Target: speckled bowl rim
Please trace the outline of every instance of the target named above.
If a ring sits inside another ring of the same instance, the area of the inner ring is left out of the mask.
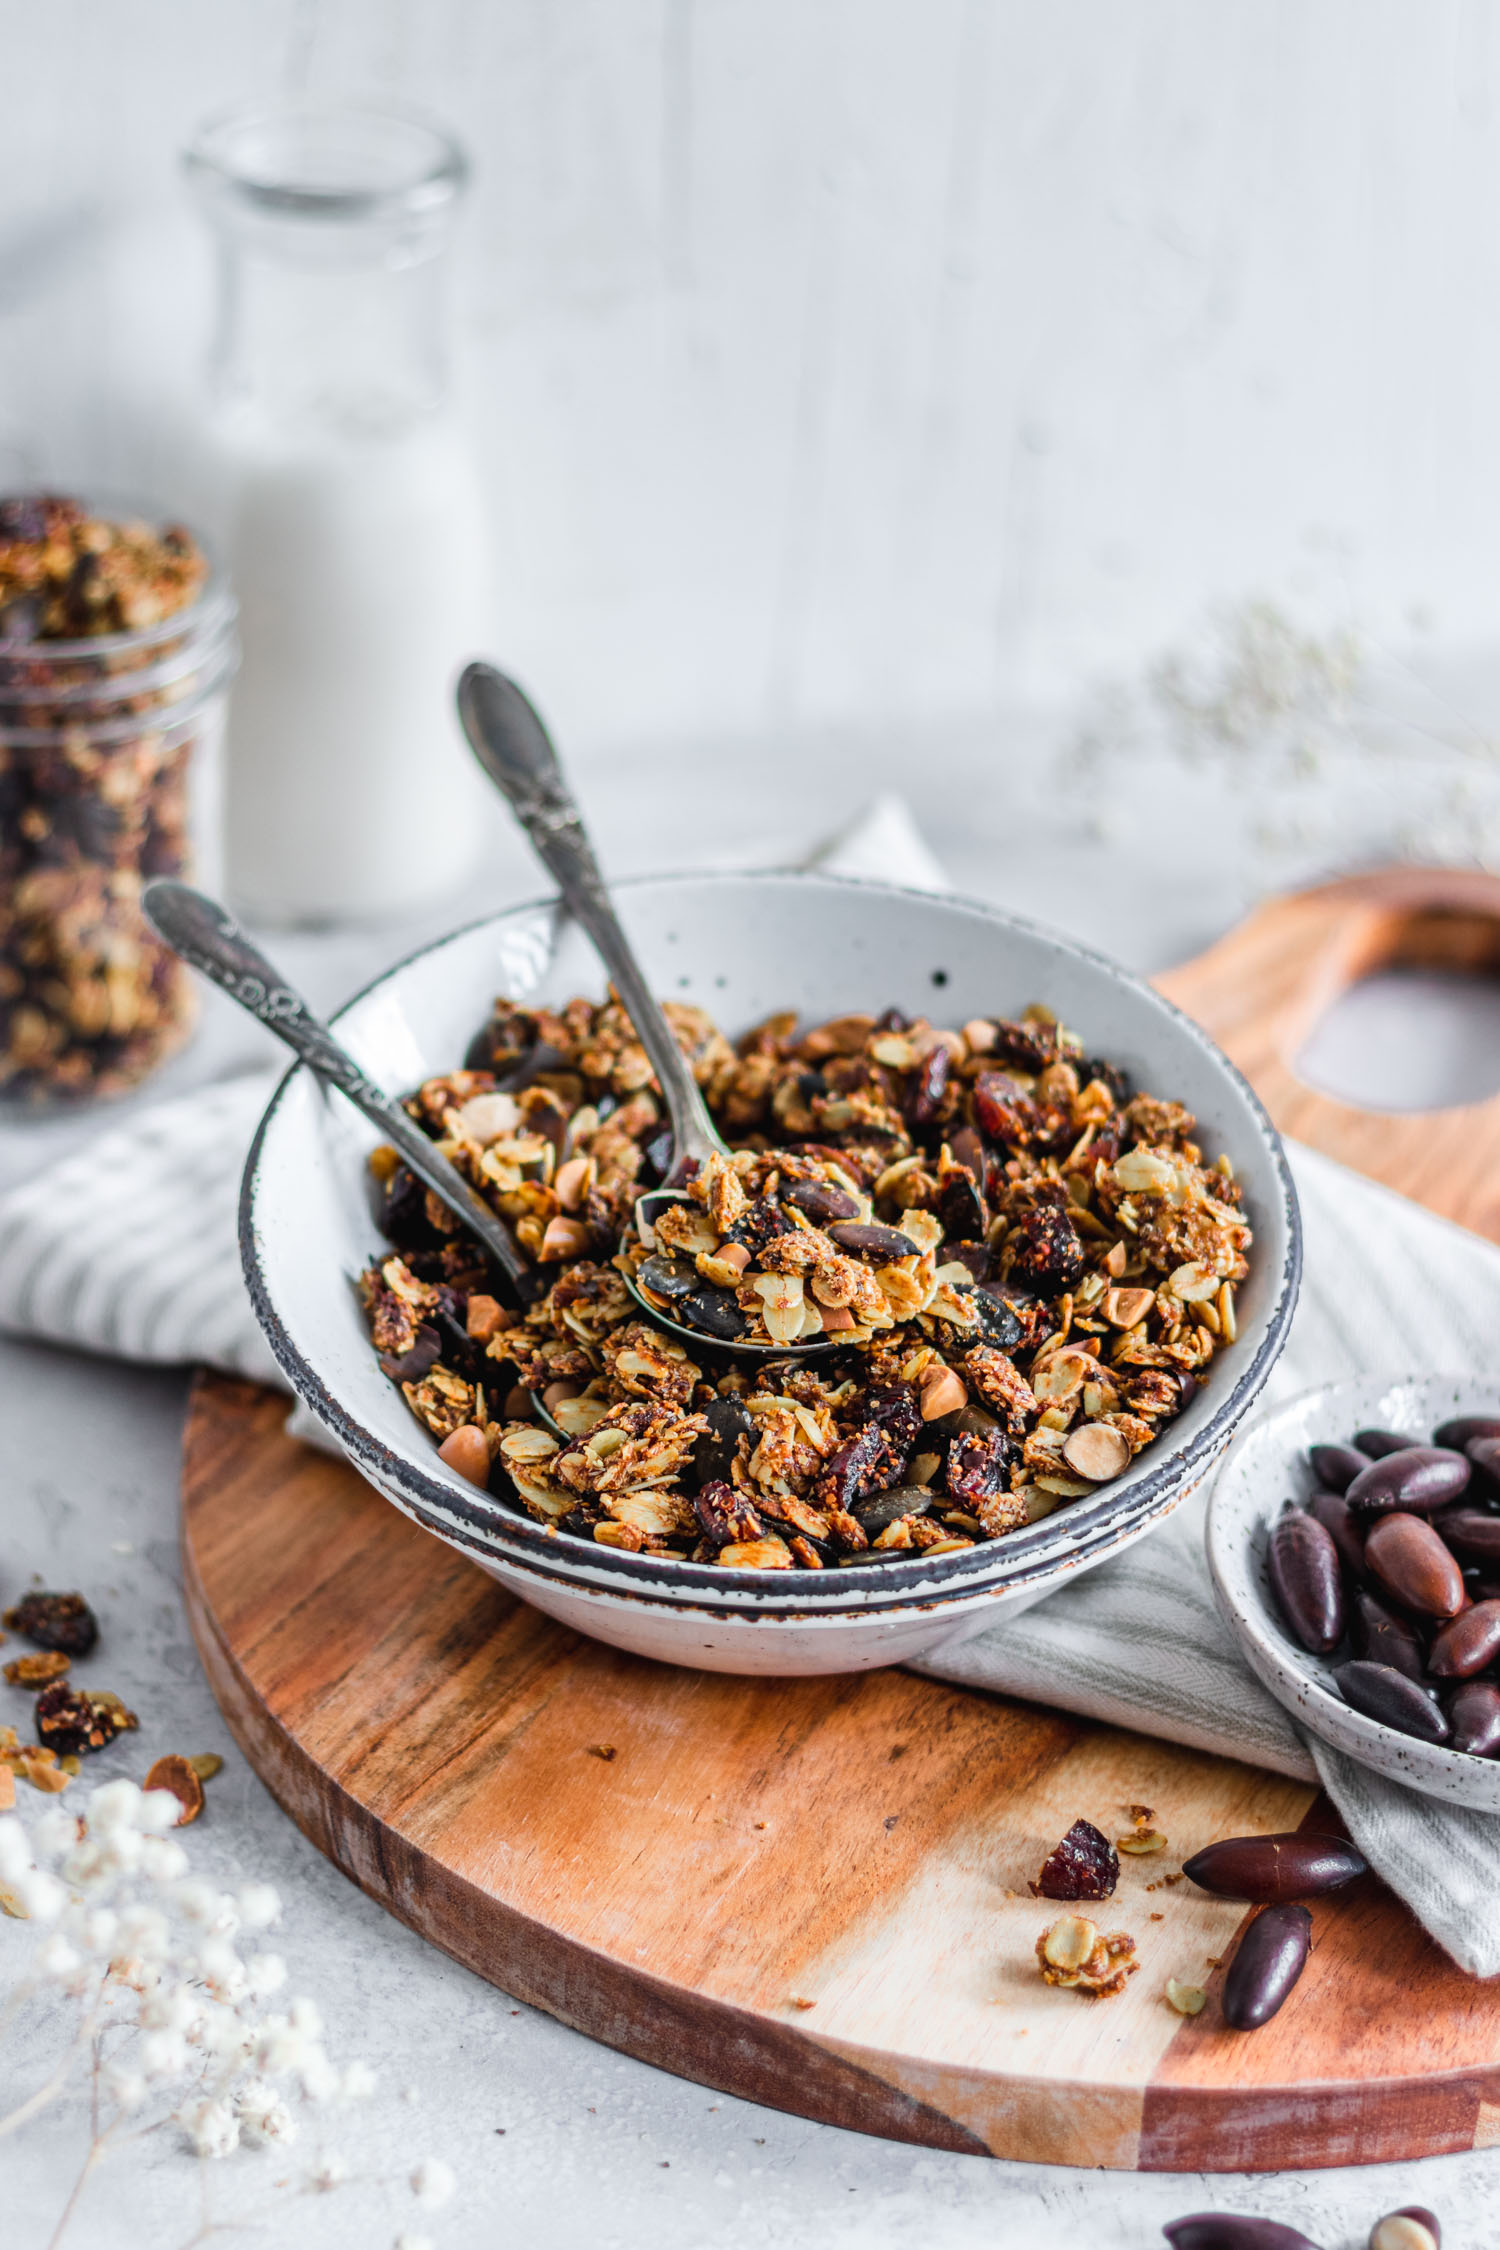
[[[1330,1684],[1328,1663],[1301,1649],[1280,1624],[1263,1585],[1263,1567],[1248,1553],[1248,1538],[1231,1519],[1241,1503],[1237,1481],[1257,1473],[1259,1452],[1275,1451],[1276,1481],[1267,1474],[1265,1497],[1248,1524],[1266,1526],[1286,1501],[1312,1490],[1311,1469],[1305,1465],[1305,1416],[1314,1405],[1340,1407],[1339,1437],[1361,1427],[1400,1427],[1412,1410],[1391,1404],[1398,1392],[1446,1390],[1437,1412],[1422,1408],[1420,1435],[1455,1413],[1484,1411],[1500,1398],[1500,1374],[1414,1371],[1344,1379],[1311,1387],[1263,1412],[1234,1440],[1216,1476],[1205,1521],[1205,1549],[1216,1603],[1255,1676],[1298,1724],[1367,1767],[1422,1794],[1490,1812],[1500,1812],[1500,1760],[1485,1760],[1402,1734],[1351,1708]],[[1283,1434],[1288,1423],[1299,1426],[1298,1444],[1289,1450]],[[1250,1601],[1241,1594],[1243,1584],[1258,1590]],[[1338,1442],[1333,1433],[1310,1442]]]
[[[1167,1453],[1138,1477],[1062,1509],[1026,1529],[924,1565],[850,1565],[832,1573],[801,1573],[815,1583],[793,1596],[774,1583],[786,1574],[726,1573],[706,1565],[594,1546],[572,1564],[556,1534],[489,1495],[469,1496],[391,1451],[330,1390],[293,1340],[277,1309],[261,1263],[255,1224],[262,1154],[290,1087],[307,1068],[295,1063],[278,1083],[257,1128],[242,1175],[238,1230],[243,1271],[254,1312],[276,1359],[297,1394],[382,1493],[395,1483],[407,1496],[409,1514],[441,1537],[585,1583],[618,1583],[619,1592],[798,1622],[848,1609],[866,1615],[936,1603],[976,1591],[1021,1588],[1095,1560],[1177,1505],[1211,1467],[1262,1388],[1284,1346],[1300,1288],[1303,1244],[1299,1203],[1281,1138],[1247,1079],[1200,1026],[1155,988],[1103,954],[1031,921],[961,895],[813,872],[696,870],[629,878],[616,891],[736,882],[794,883],[841,897],[946,907],[997,929],[1020,932],[1148,999],[1237,1090],[1261,1136],[1282,1201],[1287,1247],[1260,1341],[1215,1412],[1181,1451]],[[484,929],[562,911],[556,895],[546,893],[472,920],[404,955],[352,995],[329,1019],[335,1030],[350,1011],[417,962]]]

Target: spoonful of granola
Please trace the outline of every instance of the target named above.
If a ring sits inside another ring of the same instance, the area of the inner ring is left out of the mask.
[[[966,1326],[975,1320],[965,1301],[972,1276],[960,1266],[942,1270],[935,1257],[944,1229],[930,1213],[912,1212],[901,1228],[876,1223],[870,1198],[832,1149],[732,1153],[715,1127],[692,1069],[630,946],[604,884],[578,809],[542,720],[520,687],[486,663],[468,665],[458,685],[458,711],[477,760],[506,797],[573,914],[598,948],[658,1080],[672,1135],[672,1164],[663,1186],[639,1197],[615,1262],[634,1298],[654,1321],[687,1342],[748,1354],[805,1354],[863,1341],[896,1318],[932,1308]]]

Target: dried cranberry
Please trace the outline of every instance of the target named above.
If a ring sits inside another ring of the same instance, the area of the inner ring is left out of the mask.
[[[392,1243],[405,1250],[422,1250],[436,1247],[440,1239],[427,1214],[426,1191],[423,1184],[405,1164],[396,1166],[386,1185],[379,1220],[381,1230]]]
[[[1036,1882],[1030,1886],[1035,1895],[1061,1901],[1104,1899],[1114,1895],[1120,1869],[1116,1850],[1105,1835],[1085,1818],[1076,1821],[1045,1861]]]
[[[1011,1239],[1017,1244],[1012,1260],[1012,1271],[1024,1282],[1052,1294],[1069,1289],[1080,1279],[1086,1264],[1085,1250],[1072,1221],[1064,1211],[1043,1207],[1026,1214],[1017,1222]]]
[[[98,1624],[89,1606],[80,1594],[36,1591],[26,1594],[19,1604],[4,1613],[3,1625],[41,1647],[60,1651],[78,1659],[88,1654],[98,1642]]]
[[[816,1483],[815,1499],[820,1506],[850,1512],[855,1502],[871,1491],[898,1479],[904,1468],[904,1456],[892,1443],[889,1433],[879,1421],[871,1420],[829,1458]]]
[[[973,1090],[973,1112],[978,1127],[990,1140],[1012,1151],[1026,1149],[1035,1136],[1039,1122],[1036,1106],[1011,1077],[1001,1072],[984,1072],[976,1079]]]
[[[747,1497],[720,1480],[705,1485],[692,1502],[705,1538],[720,1546],[756,1540],[764,1535],[764,1523]]]
[[[870,1386],[866,1393],[864,1408],[867,1416],[885,1429],[892,1445],[905,1455],[914,1445],[922,1429],[921,1409],[915,1389],[906,1383],[894,1382],[889,1384]]]
[[[379,1364],[389,1379],[399,1384],[420,1383],[440,1358],[442,1351],[442,1343],[437,1326],[424,1322],[418,1329],[415,1341],[405,1353],[400,1355],[380,1354]]]
[[[939,1044],[932,1048],[919,1064],[915,1080],[908,1094],[905,1105],[906,1120],[912,1127],[919,1128],[933,1124],[941,1113],[948,1084],[952,1059],[946,1046]]]
[[[986,1432],[964,1431],[952,1438],[947,1448],[947,1489],[956,1500],[975,1504],[992,1498],[1008,1489],[1007,1470],[1011,1454],[1011,1444],[1002,1431],[997,1428]]]

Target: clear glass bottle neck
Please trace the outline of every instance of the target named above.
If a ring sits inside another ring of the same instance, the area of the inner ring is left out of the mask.
[[[263,421],[288,435],[370,438],[392,436],[438,413],[447,401],[450,377],[447,343],[446,259],[438,253],[407,262],[362,257],[345,262],[283,253],[265,239],[247,240],[226,227],[220,234],[217,322],[209,372],[219,408],[236,418]]]

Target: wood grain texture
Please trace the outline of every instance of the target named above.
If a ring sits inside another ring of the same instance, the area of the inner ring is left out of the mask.
[[[1500,878],[1484,871],[1413,868],[1382,870],[1268,902],[1201,957],[1156,981],[1164,992],[1209,1030],[1255,1086],[1278,1128],[1490,1238],[1500,1242],[1500,1096],[1451,1111],[1373,1114],[1332,1099],[1299,1080],[1292,1064],[1316,1021],[1344,990],[1377,970],[1398,965],[1486,971],[1500,970]]]
[[[1315,1907],[1315,1950],[1293,2006],[1253,2038],[1228,2032],[1214,2007],[1187,2021],[1164,2005],[1167,1976],[1215,1987],[1242,1919],[1239,1908],[1159,1879],[1216,1835],[1336,1823],[1307,1787],[1230,1762],[894,1671],[831,1679],[745,1680],[654,1665],[579,1638],[531,1611],[391,1508],[349,1468],[285,1438],[283,1398],[208,1375],[195,1390],[185,1445],[183,1547],[190,1620],[213,1687],[250,1761],[320,1850],[389,1910],[478,1973],[594,2037],[698,2081],[820,2120],[950,2150],[1113,2168],[1251,2170],[1372,2162],[1500,2143],[1500,1990],[1463,1977],[1373,1878]],[[1500,1188],[1490,1175],[1500,1100],[1432,1118],[1371,1118],[1303,1087],[1290,1064],[1318,1011],[1347,983],[1392,960],[1484,966],[1500,961],[1500,879],[1412,870],[1358,879],[1267,905],[1217,948],[1163,982],[1245,1068],[1281,1127],[1500,1239]],[[1117,1833],[1132,1801],[1151,1804],[1172,1845],[1164,1860],[1127,1859],[1103,1926],[1131,1931],[1143,1965],[1119,1998],[1093,2003],[1040,1984],[1033,1942],[1054,1912],[1026,1887],[1054,1842],[1080,1814]]]

